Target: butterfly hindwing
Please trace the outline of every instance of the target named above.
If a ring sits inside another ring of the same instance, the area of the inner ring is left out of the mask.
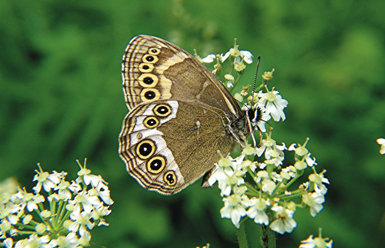
[[[222,123],[223,113],[198,102],[175,101],[171,100],[161,100],[150,103],[141,104],[134,108],[125,118],[120,136],[120,155],[127,165],[127,170],[142,186],[163,194],[172,194],[181,190],[199,178],[214,166],[214,164],[219,158],[217,151],[229,152],[233,143],[231,137],[226,133]],[[216,152],[207,153],[208,149]]]

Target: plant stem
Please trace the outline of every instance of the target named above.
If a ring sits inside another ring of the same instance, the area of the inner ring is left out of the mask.
[[[269,228],[264,225],[260,225],[261,227],[261,247],[264,248],[276,248],[276,242],[275,233]]]
[[[239,248],[248,248],[247,238],[245,225],[245,221],[241,221],[240,226],[237,232],[237,236]]]

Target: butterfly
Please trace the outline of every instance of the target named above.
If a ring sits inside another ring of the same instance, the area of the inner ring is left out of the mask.
[[[123,55],[122,70],[122,82],[125,99],[129,112],[124,119],[119,139],[119,155],[124,162],[130,175],[134,178],[145,188],[164,194],[173,194],[180,191],[204,175],[208,175],[220,158],[220,154],[226,154],[230,153],[235,143],[246,144],[246,137],[252,133],[251,122],[258,117],[258,111],[253,110],[243,111],[229,92],[210,70],[205,67],[199,60],[182,49],[162,39],[146,35],[140,35],[131,39]]]

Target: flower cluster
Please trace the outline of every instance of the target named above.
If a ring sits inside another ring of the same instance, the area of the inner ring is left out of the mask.
[[[292,231],[296,227],[296,223],[293,217],[297,208],[309,208],[311,214],[314,218],[322,209],[327,189],[325,185],[329,183],[328,179],[324,177],[325,170],[318,172],[316,168],[317,164],[315,159],[307,149],[308,138],[303,144],[293,144],[288,147],[283,143],[279,144],[272,137],[272,129],[266,130],[265,123],[270,120],[277,122],[285,120],[284,110],[288,103],[273,86],[269,89],[268,84],[273,78],[274,69],[262,74],[263,81],[257,88],[256,86],[250,91],[250,86],[244,86],[240,92],[234,94],[234,98],[243,103],[241,108],[245,111],[256,110],[251,123],[255,131],[259,132],[261,141],[257,145],[253,134],[253,145],[246,145],[239,156],[222,156],[208,181],[210,185],[217,183],[223,198],[224,206],[221,210],[221,217],[231,219],[232,223],[238,228],[243,217],[252,219],[258,224],[269,226],[272,230],[281,234]],[[217,62],[214,66],[214,73],[218,74],[227,58],[231,58],[231,72],[224,74],[224,85],[229,89],[235,86],[245,68],[244,62],[248,64],[252,62],[252,54],[247,51],[240,51],[235,41],[234,46],[224,55],[210,55],[200,60],[205,63]],[[284,158],[291,154],[288,160]]]
[[[236,39],[234,39],[234,47],[224,54],[210,54],[204,58],[200,58],[195,52],[195,56],[203,63],[209,64],[215,61],[213,73],[216,74],[222,71],[224,62],[230,61],[232,66],[232,72],[228,73],[224,75],[225,82],[225,86],[229,89],[233,87],[239,80],[242,73],[246,67],[245,63],[250,65],[253,61],[253,56],[251,52],[244,50],[239,50],[239,46],[236,42]],[[236,79],[234,76],[236,72],[238,74]]]
[[[243,149],[241,155],[234,158],[230,156],[224,157],[218,162],[209,182],[212,186],[217,181],[224,202],[224,206],[221,210],[221,214],[223,218],[230,218],[235,226],[238,227],[242,217],[248,217],[254,220],[258,224],[262,224],[268,226],[273,230],[279,233],[291,232],[296,226],[293,215],[297,207],[308,207],[313,218],[322,210],[324,199],[327,189],[325,185],[329,183],[328,179],[324,177],[325,170],[317,172],[315,168],[317,164],[311,154],[306,148],[307,140],[303,145],[293,144],[286,148],[285,144],[278,145],[275,140],[271,138],[271,132],[266,134],[259,146],[253,147],[249,145]],[[294,153],[294,163],[284,166],[285,152],[290,152]],[[304,173],[308,169],[312,170],[307,181],[298,184],[299,179],[303,177]]]
[[[91,174],[91,171],[77,161],[80,168],[77,178],[70,182],[65,180],[67,173],[54,171],[50,174],[42,170],[39,164],[33,179],[36,183],[33,189],[33,193],[29,193],[25,188],[18,187],[16,192],[4,192],[0,190],[0,238],[6,248],[15,247],[19,248],[26,247],[81,247],[88,246],[91,238],[90,232],[95,226],[108,225],[103,218],[110,213],[109,205],[113,204],[107,184],[102,177]]]
[[[264,72],[262,76],[264,82],[251,92],[249,86],[244,86],[240,93],[235,93],[234,98],[238,101],[243,103],[242,109],[246,111],[250,109],[256,110],[254,111],[260,114],[260,116],[255,115],[255,121],[252,123],[254,127],[263,132],[266,132],[265,123],[272,118],[275,121],[284,121],[285,119],[284,108],[287,107],[288,101],[282,98],[278,91],[273,88],[270,91],[266,83],[273,79],[273,74],[275,69],[270,70],[272,71]],[[223,67],[226,62],[230,62],[231,66],[231,72],[224,74],[223,79],[224,85],[230,90],[238,83],[246,67],[245,63],[250,65],[253,61],[253,56],[250,51],[240,50],[235,38],[234,43],[234,47],[224,54],[211,54],[202,59],[197,54],[195,55],[202,63],[212,63],[215,61],[213,73],[218,74],[223,71]]]

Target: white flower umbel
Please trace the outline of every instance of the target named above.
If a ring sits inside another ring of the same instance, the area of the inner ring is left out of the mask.
[[[92,175],[90,170],[86,168],[86,162],[82,165],[77,161],[80,168],[77,178],[71,183],[65,180],[66,172],[59,172],[53,171],[51,174],[42,170],[39,164],[34,179],[37,183],[33,188],[34,193],[29,193],[25,188],[18,188],[16,193],[11,194],[6,198],[0,198],[0,238],[7,247],[74,247],[89,246],[89,242],[91,238],[90,231],[96,226],[109,224],[103,218],[110,213],[109,206],[114,203],[110,197],[110,192],[106,183],[101,176]]]
[[[281,234],[292,231],[296,226],[294,215],[296,208],[309,208],[310,214],[314,217],[322,210],[327,190],[326,185],[330,182],[324,176],[325,170],[319,173],[315,171],[317,165],[313,157],[309,163],[310,153],[306,147],[308,139],[302,145],[294,144],[287,149],[285,144],[277,145],[277,143],[272,137],[272,132],[267,133],[261,133],[264,137],[261,141],[259,146],[253,147],[249,145],[245,146],[240,155],[234,158],[230,156],[222,158],[217,164],[209,180],[210,186],[217,182],[223,196],[224,206],[221,211],[222,218],[231,218],[234,225],[238,228],[241,218],[248,217],[258,224],[267,225],[274,231]],[[294,160],[292,164],[288,164],[284,166],[285,152],[293,153]],[[306,179],[303,171],[307,169],[313,171],[309,176],[307,181],[305,181],[300,184],[293,182]]]
[[[293,143],[287,148],[283,142],[277,142],[273,137],[272,132],[273,128],[268,121],[281,122],[286,120],[285,110],[288,105],[288,101],[284,99],[273,85],[275,68],[263,73],[260,84],[258,84],[258,77],[254,86],[248,85],[237,86],[247,65],[252,62],[252,54],[244,50],[240,50],[235,39],[233,48],[222,54],[211,54],[203,59],[197,58],[206,63],[215,63],[212,70],[230,91],[239,89],[239,92],[231,92],[236,100],[240,103],[242,110],[246,112],[251,124],[248,128],[252,129],[254,135],[252,145],[242,144],[241,154],[234,156],[225,155],[216,163],[213,172],[208,180],[210,185],[217,183],[220,190],[220,194],[224,203],[221,213],[222,218],[229,218],[238,230],[238,240],[240,247],[248,247],[240,244],[248,241],[240,233],[244,232],[243,222],[247,217],[262,226],[260,230],[264,237],[273,242],[272,233],[276,232],[282,234],[292,232],[296,226],[295,211],[299,208],[308,208],[310,213],[314,218],[322,209],[329,181],[324,175],[326,170],[319,172],[316,161],[307,148],[308,139],[302,144]],[[385,140],[380,140],[381,144],[385,144]],[[267,123],[271,127],[267,130]]]

